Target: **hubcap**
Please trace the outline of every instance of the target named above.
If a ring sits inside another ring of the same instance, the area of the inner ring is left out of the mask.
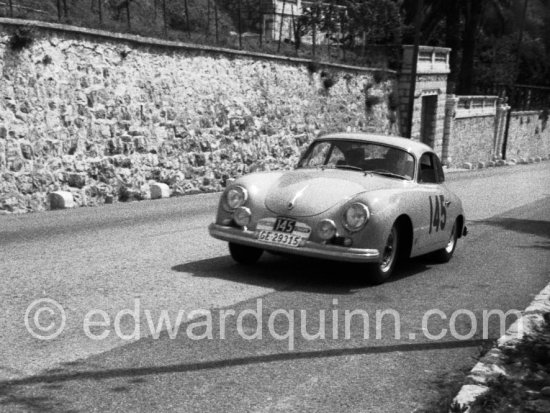
[[[456,224],[454,224],[452,229],[450,239],[446,247],[445,248],[446,252],[450,254],[453,251],[456,240],[455,237],[456,228]]]
[[[392,228],[391,232],[388,238],[386,245],[384,249],[382,261],[380,265],[380,271],[384,272],[388,271],[391,267],[394,260],[397,248],[397,242],[396,229]]]

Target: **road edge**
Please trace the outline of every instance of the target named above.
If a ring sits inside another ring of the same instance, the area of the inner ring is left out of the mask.
[[[449,412],[458,411],[454,408],[459,407],[459,411],[469,413],[472,405],[476,400],[488,390],[487,383],[490,379],[502,375],[507,375],[504,364],[504,360],[503,349],[515,348],[525,336],[536,334],[538,328],[542,326],[544,322],[544,314],[550,314],[550,282],[545,288],[541,290],[526,309],[522,312],[522,316],[511,325],[503,336],[498,339],[497,345],[481,358],[479,362],[472,368],[463,385],[453,400]]]
[[[464,163],[459,167],[452,167],[454,168],[444,167],[443,169],[445,174],[464,173],[477,171],[485,169],[490,169],[509,166],[526,165],[535,164],[543,162],[550,160],[550,154],[543,156],[537,157],[533,157],[526,159],[521,158],[517,161],[514,157],[507,160],[503,160],[483,162],[472,163],[468,162]]]

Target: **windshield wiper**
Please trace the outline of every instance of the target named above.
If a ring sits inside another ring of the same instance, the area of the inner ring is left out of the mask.
[[[407,180],[408,178],[402,175],[394,173],[389,171],[383,170],[367,170],[366,172],[365,170],[365,175],[369,173],[373,173],[381,175],[386,176],[392,177],[404,180]]]

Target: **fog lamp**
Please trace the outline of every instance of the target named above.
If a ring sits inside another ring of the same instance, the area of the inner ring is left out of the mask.
[[[317,233],[321,239],[326,240],[328,240],[332,238],[336,235],[336,230],[337,232],[336,226],[333,220],[327,219],[323,219],[319,224],[317,228]]]
[[[240,207],[236,208],[233,214],[233,218],[236,224],[242,227],[248,226],[250,222],[251,216],[251,212],[249,208],[245,207]]]

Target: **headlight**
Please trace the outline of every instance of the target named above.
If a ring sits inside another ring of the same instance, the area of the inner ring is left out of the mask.
[[[226,204],[229,209],[233,210],[243,205],[246,201],[248,197],[248,193],[247,193],[246,189],[240,186],[235,186],[227,191],[225,200]]]
[[[353,232],[358,231],[368,222],[370,215],[369,210],[367,206],[361,203],[353,203],[348,206],[344,213],[343,220],[344,227]]]
[[[323,219],[319,224],[317,228],[317,232],[320,238],[324,240],[328,240],[332,238],[336,235],[336,227],[335,222],[329,219]]]
[[[245,227],[249,225],[251,218],[251,212],[249,208],[245,207],[239,207],[234,211],[233,216],[233,218],[236,224],[242,227]]]

